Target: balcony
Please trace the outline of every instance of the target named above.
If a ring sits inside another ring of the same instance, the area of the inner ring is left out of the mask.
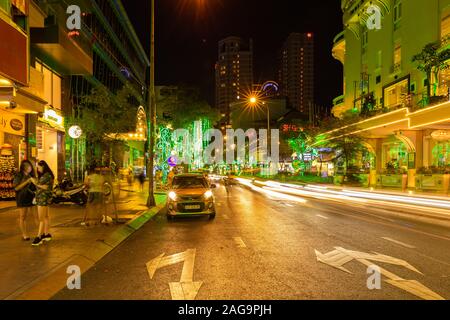
[[[41,28],[30,28],[30,42],[37,50],[41,54],[44,61],[52,64],[56,64],[57,71],[63,74],[80,75],[85,75],[92,74],[93,70],[93,60],[92,37],[86,25],[82,24],[82,28],[78,34],[70,35],[65,24],[67,17],[66,11],[68,4],[64,1],[57,2],[37,1],[38,6],[45,12],[54,17],[53,23]],[[80,0],[71,2],[71,4],[81,4],[85,2]],[[89,8],[86,4],[82,8]]]
[[[345,37],[345,31],[343,31],[340,33],[335,37],[333,43],[334,41],[332,52],[333,57],[338,60],[343,64],[345,63],[346,44]]]
[[[347,110],[346,106],[345,105],[345,97],[346,96],[342,95],[338,97],[336,97],[333,101],[333,103],[332,114],[336,117],[340,118]]]
[[[81,33],[77,40],[75,40],[69,36],[65,30],[57,25],[44,28],[31,28],[31,44],[35,45],[43,54],[47,56],[58,65],[58,71],[64,74],[79,75],[87,75],[93,73],[92,47],[88,45],[88,41]]]

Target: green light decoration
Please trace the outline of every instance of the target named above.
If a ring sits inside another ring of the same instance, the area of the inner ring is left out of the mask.
[[[450,165],[450,146],[449,142],[439,142],[433,149],[432,153],[433,155],[433,165],[437,167],[444,167]]]
[[[160,132],[156,146],[158,158],[157,161],[158,166],[162,169],[162,175],[163,183],[167,183],[167,178],[170,168],[167,159],[169,159],[172,154],[172,151],[174,147],[174,143],[172,134],[172,130],[164,126],[159,126],[159,132]]]
[[[209,137],[204,137],[204,133],[208,130],[212,128],[211,122],[207,119],[200,119],[200,120],[193,122],[185,128],[189,131],[190,138],[190,142],[186,144],[182,144],[182,139],[179,141],[173,141],[173,129],[163,126],[159,126],[159,135],[156,143],[157,165],[161,168],[163,175],[163,182],[166,183],[170,167],[167,160],[174,155],[180,159],[185,155],[191,155],[193,159],[191,167],[191,170],[197,170],[203,168],[204,164],[203,159],[203,150],[209,145]]]

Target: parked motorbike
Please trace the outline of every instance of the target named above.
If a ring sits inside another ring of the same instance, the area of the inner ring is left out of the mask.
[[[73,203],[81,206],[85,206],[88,201],[88,193],[84,184],[78,185],[74,185],[69,179],[64,179],[61,183],[54,187],[54,191],[53,204],[66,203]]]

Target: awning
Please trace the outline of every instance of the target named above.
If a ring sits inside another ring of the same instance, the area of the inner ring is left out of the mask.
[[[16,95],[14,96],[13,100],[17,105],[17,112],[30,113],[41,113],[45,112],[45,106],[47,105],[47,101],[43,100],[42,99],[27,92],[20,89],[16,91]]]

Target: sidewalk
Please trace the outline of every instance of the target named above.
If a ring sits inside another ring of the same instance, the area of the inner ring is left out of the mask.
[[[0,212],[6,211],[11,209],[16,208],[16,202],[14,201],[0,201]]]
[[[84,215],[84,209],[77,206],[63,205],[51,207],[52,227],[51,232],[54,239],[49,243],[36,247],[32,247],[30,242],[21,242],[21,235],[17,224],[18,210],[12,209],[0,213],[0,264],[2,268],[0,275],[0,299],[27,298],[27,291],[43,290],[42,297],[51,296],[51,291],[56,289],[55,282],[47,279],[50,274],[55,273],[64,274],[67,280],[66,268],[61,268],[69,262],[82,259],[82,273],[86,270],[105,254],[111,250],[147,221],[158,211],[160,207],[152,211],[153,215],[148,215],[149,211],[145,204],[147,197],[146,193],[121,191],[120,196],[117,200],[118,212],[120,221],[129,221],[129,223],[106,226],[84,227],[80,225]],[[37,227],[33,217],[28,217],[28,229],[31,236],[35,236]],[[160,206],[166,200],[164,195],[157,195],[157,202]],[[37,284],[45,281],[49,282],[38,288]],[[40,294],[30,298],[41,298]]]

